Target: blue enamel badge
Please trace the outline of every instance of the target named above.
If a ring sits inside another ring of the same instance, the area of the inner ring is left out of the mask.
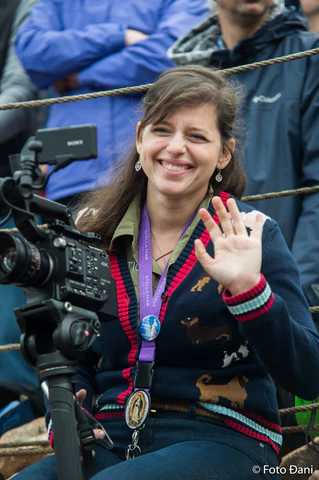
[[[152,341],[158,336],[160,332],[161,326],[159,319],[154,315],[148,315],[141,320],[140,325],[140,334],[144,341]]]

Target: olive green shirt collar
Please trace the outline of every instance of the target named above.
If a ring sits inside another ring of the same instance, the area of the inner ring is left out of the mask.
[[[129,262],[133,258],[138,265],[138,245],[139,235],[140,213],[140,195],[137,195],[131,203],[126,212],[115,231],[111,243],[111,247],[122,238],[126,237],[125,242]],[[194,218],[190,226],[186,231],[183,236],[178,242],[169,260],[169,265],[175,262],[178,257],[187,243],[195,227],[200,219],[198,212]],[[210,188],[207,196],[203,200],[198,208],[208,208],[213,194],[212,188]],[[153,272],[161,275],[161,272],[156,262],[153,259]]]

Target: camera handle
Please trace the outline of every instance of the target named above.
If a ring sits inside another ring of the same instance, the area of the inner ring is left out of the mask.
[[[99,330],[100,323],[95,313],[72,305],[68,302],[64,303],[53,299],[24,305],[19,309],[14,310],[15,315],[22,333],[21,340],[22,353],[29,364],[36,366],[41,382],[45,381],[49,389],[49,401],[54,432],[54,443],[56,454],[58,480],[82,480],[83,476],[81,467],[79,439],[77,433],[73,381],[72,380],[76,372],[79,358],[84,355],[93,342]]]

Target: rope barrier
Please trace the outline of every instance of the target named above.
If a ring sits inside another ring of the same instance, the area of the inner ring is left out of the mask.
[[[1,345],[0,348],[0,352],[7,352],[14,351],[22,349],[21,348],[20,344],[8,344],[6,345]]]
[[[319,185],[312,187],[305,187],[297,189],[288,190],[284,190],[279,192],[272,192],[261,194],[246,196],[241,199],[241,201],[245,202],[258,201],[256,200],[270,199],[279,198],[287,196],[302,195],[308,194],[315,193],[319,191]]]
[[[20,233],[18,229],[16,228],[11,228],[9,229],[0,229],[0,232],[3,233]],[[44,230],[48,228],[48,224],[43,224],[41,225],[37,225],[37,226],[40,230]]]
[[[302,425],[300,426],[295,426],[283,427],[282,430],[283,434],[288,434],[305,432],[307,429],[307,425]],[[319,424],[315,424],[313,427],[313,430],[318,430],[319,428]]]
[[[231,74],[241,73],[252,70],[265,67],[266,66],[270,66],[275,64],[279,64],[299,59],[306,57],[309,57],[314,55],[319,54],[319,48],[317,48],[295,53],[270,59],[243,65],[222,70],[221,73],[225,73],[226,75]]]
[[[319,408],[319,403],[314,403],[310,404],[296,407],[291,407],[279,410],[280,415],[286,415],[295,413],[304,412],[315,410]]]
[[[50,446],[48,441],[46,440],[30,440],[29,442],[21,441],[14,442],[0,443],[0,449],[6,449],[16,447],[22,447],[39,446],[43,446],[48,447]]]
[[[27,456],[40,454],[42,455],[49,454],[53,454],[54,450],[49,447],[38,448],[34,447],[25,447],[24,449],[22,448],[15,449],[11,448],[2,450],[0,447],[0,457],[11,456]]]
[[[116,89],[69,96],[24,102],[9,103],[0,105],[0,111],[21,108],[31,108],[56,104],[60,104],[99,98],[112,96],[123,95],[134,93],[140,93],[149,89],[152,85],[152,83],[130,87],[125,87]],[[220,74],[227,75],[246,72],[272,65],[279,64],[319,54],[319,48],[303,51],[292,54],[252,63],[226,69],[220,71]]]
[[[32,101],[11,103],[0,105],[0,110],[7,110],[21,108],[31,108],[43,106],[48,106],[56,104],[70,103],[73,102],[99,98],[112,96],[123,95],[133,93],[137,93],[145,91],[149,89],[152,85],[152,83],[131,87],[125,87],[117,89],[95,92],[91,93],[74,95],[70,96],[65,96],[56,98],[52,98],[41,100],[36,100]]]

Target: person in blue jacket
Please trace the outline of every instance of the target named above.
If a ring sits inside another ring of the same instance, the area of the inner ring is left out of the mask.
[[[101,234],[100,247],[108,251],[111,274],[116,284],[118,318],[104,322],[94,343],[80,363],[75,384],[79,403],[104,426],[115,444],[111,452],[94,444],[95,480],[173,480],[279,479],[277,453],[283,440],[274,381],[307,398],[314,398],[319,393],[319,336],[313,324],[307,302],[301,289],[297,267],[276,222],[240,200],[246,180],[236,152],[236,128],[237,96],[220,72],[198,66],[171,68],[161,75],[144,97],[144,115],[136,129],[136,140],[117,175],[103,188],[91,192],[87,201],[79,205],[78,228]],[[55,457],[51,456],[19,473],[15,480],[56,480]],[[69,438],[60,438],[53,414],[49,426],[49,439],[60,454]],[[105,432],[97,427],[95,434],[97,439],[105,436]]]
[[[245,100],[242,110],[243,120],[247,134],[244,149],[244,160],[248,183],[246,194],[251,195],[319,185],[319,137],[317,133],[319,118],[319,55],[236,74],[236,78],[244,86]],[[307,21],[301,9],[294,6],[285,7],[284,0],[259,0],[253,3],[242,0],[216,0],[212,8],[211,16],[176,42],[169,51],[169,56],[177,65],[196,64],[228,68],[303,51],[319,47],[319,34],[307,32]],[[319,193],[253,202],[255,207],[277,220],[300,271],[302,286],[310,305],[319,305]],[[314,318],[318,325],[318,318],[315,313]]]
[[[19,30],[16,46],[17,54],[34,84],[41,90],[51,86],[61,95],[86,93],[150,83],[163,71],[174,65],[165,52],[176,39],[205,18],[209,11],[206,0],[128,0],[124,5],[122,0],[40,0],[32,11],[29,21]],[[46,192],[48,198],[65,202],[68,197],[97,188],[103,174],[114,164],[116,158],[125,151],[128,142],[134,131],[141,94],[131,94],[60,105],[54,105],[50,109],[47,127],[62,127],[81,124],[94,123],[98,126],[98,156],[96,160],[76,162],[53,175],[48,184]]]

